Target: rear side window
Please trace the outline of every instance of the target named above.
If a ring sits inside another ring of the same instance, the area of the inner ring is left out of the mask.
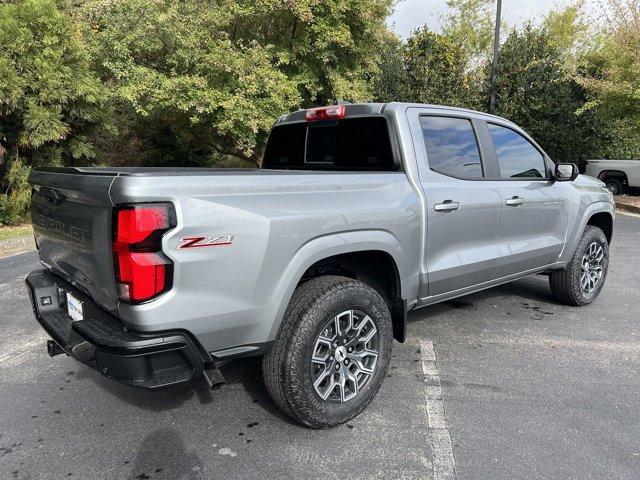
[[[535,147],[524,137],[512,129],[494,124],[488,124],[496,151],[501,175],[501,178],[543,178],[547,177],[545,164],[543,156],[539,150]]]
[[[426,146],[429,165],[432,170],[452,177],[469,179],[482,178],[483,172],[480,154],[476,137],[470,120],[461,118],[438,116],[420,116],[421,126]]]
[[[398,170],[393,156],[387,122],[383,117],[360,117],[325,121],[295,123],[278,125],[274,127],[269,138],[262,163],[262,168],[275,169],[343,170]]]

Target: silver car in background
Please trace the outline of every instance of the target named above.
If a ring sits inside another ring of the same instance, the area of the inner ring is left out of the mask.
[[[640,160],[612,160],[603,159],[599,160],[588,160],[585,162],[586,166],[585,174],[603,181],[607,187],[611,190],[614,195],[618,195],[623,194],[628,187],[633,188],[640,188]]]

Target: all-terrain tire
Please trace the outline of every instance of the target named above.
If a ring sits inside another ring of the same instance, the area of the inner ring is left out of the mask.
[[[322,276],[307,281],[296,289],[287,308],[275,342],[271,350],[263,359],[263,377],[268,390],[276,404],[293,419],[307,426],[318,429],[332,427],[347,422],[362,412],[374,398],[387,374],[393,340],[391,315],[386,303],[377,291],[365,283],[350,278],[338,276]],[[312,379],[311,360],[317,337],[330,319],[349,309],[357,309],[370,317],[374,322],[378,332],[378,359],[373,373],[355,397],[343,402],[322,399],[315,390]]]
[[[609,256],[609,247],[607,239],[603,231],[598,227],[587,225],[572,259],[565,270],[559,271],[553,271],[549,276],[549,280],[552,293],[556,300],[565,304],[575,306],[582,306],[592,303],[598,296],[605,282],[608,268]],[[604,254],[602,262],[603,274],[592,292],[586,292],[581,285],[582,264],[585,253],[589,247],[594,241],[602,246]]]

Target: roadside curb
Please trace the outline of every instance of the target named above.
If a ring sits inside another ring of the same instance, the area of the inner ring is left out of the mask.
[[[23,253],[34,250],[36,249],[34,239],[32,234],[27,236],[19,237],[8,239],[9,240],[0,241],[0,259],[4,258],[21,253]]]
[[[616,201],[616,208],[618,208],[621,210],[626,211],[631,213],[640,214],[640,207],[635,205],[627,204],[622,202]]]

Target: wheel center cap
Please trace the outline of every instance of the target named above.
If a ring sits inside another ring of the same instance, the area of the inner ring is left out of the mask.
[[[335,357],[336,361],[341,362],[345,360],[347,355],[347,351],[345,347],[341,346],[336,349],[335,353]]]

